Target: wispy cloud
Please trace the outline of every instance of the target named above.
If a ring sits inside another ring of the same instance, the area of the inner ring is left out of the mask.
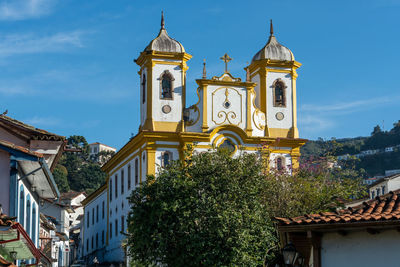
[[[44,117],[34,116],[34,117],[23,120],[25,122],[29,124],[41,127],[46,126],[55,126],[60,124],[61,123],[60,119],[51,117]]]
[[[55,52],[66,50],[67,48],[74,47],[83,47],[82,40],[83,31],[74,31],[72,32],[63,32],[48,36],[37,36],[33,34],[13,34],[2,36],[0,34],[0,56],[4,57],[21,54],[25,54]]]
[[[383,97],[368,99],[351,101],[347,102],[341,102],[332,104],[322,105],[305,104],[300,107],[300,111],[307,112],[344,112],[348,113],[349,112],[358,111],[361,109],[371,108],[373,106],[378,106],[384,104],[393,103],[399,100],[398,95],[393,97]]]
[[[56,3],[56,0],[11,0],[9,1],[3,1],[0,5],[0,20],[9,20],[13,21],[18,20],[23,20],[27,19],[38,18],[44,15],[46,15],[52,12]]]
[[[9,96],[33,95],[35,92],[36,91],[30,88],[18,86],[3,86],[5,87],[0,87],[0,95]]]
[[[323,117],[313,114],[314,115],[309,115],[299,116],[299,128],[307,132],[314,132],[312,133],[321,132],[331,128],[335,125],[333,121],[327,118]]]

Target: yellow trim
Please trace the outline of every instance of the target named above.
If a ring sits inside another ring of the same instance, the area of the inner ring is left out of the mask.
[[[155,175],[155,149],[153,144],[153,147],[146,147],[146,152],[147,162],[146,160],[147,166],[147,174],[150,175]]]
[[[141,148],[140,150],[139,162],[140,168],[139,167],[140,171],[140,176],[139,174],[140,180],[140,185],[142,182],[142,175],[143,171],[142,170],[142,156],[143,158],[142,152],[143,152]]]
[[[121,163],[126,161],[127,157],[131,157],[131,154],[140,149],[148,142],[162,141],[177,142],[183,145],[186,143],[201,142],[210,143],[214,136],[221,131],[230,131],[236,133],[241,140],[243,144],[275,144],[277,140],[271,137],[249,137],[241,128],[230,125],[224,125],[216,128],[212,131],[208,133],[203,133],[185,132],[181,133],[169,132],[155,132],[143,131],[141,132],[133,138],[109,160],[102,168],[103,171],[109,173]],[[300,147],[307,141],[304,139],[298,139],[286,138],[281,136],[279,140],[279,146],[286,147]],[[160,144],[160,148],[164,146]],[[287,128],[285,131],[289,131]]]
[[[269,128],[270,137],[275,138],[283,137],[285,138],[289,137],[290,129],[276,128]]]
[[[203,85],[202,87],[203,93],[203,102],[202,119],[203,122],[202,127],[203,132],[204,132],[208,131],[208,127],[207,108],[207,85]]]
[[[181,122],[173,122],[157,121],[153,121],[154,129],[154,131],[161,131],[176,132],[181,130]]]

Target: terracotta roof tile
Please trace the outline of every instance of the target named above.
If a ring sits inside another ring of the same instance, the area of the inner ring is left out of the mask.
[[[313,214],[295,217],[293,218],[286,218],[274,217],[280,225],[298,225],[321,224],[347,223],[356,222],[379,221],[387,221],[400,220],[400,189],[382,196],[376,197],[376,198],[362,203],[361,205],[352,207],[334,212],[322,212],[318,214]]]

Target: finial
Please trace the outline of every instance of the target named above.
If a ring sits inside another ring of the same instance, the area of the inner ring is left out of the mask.
[[[246,82],[250,82],[250,70],[248,65],[246,68]],[[247,65],[250,63],[246,62]]]
[[[228,68],[228,62],[232,60],[233,59],[229,57],[227,53],[225,53],[223,57],[219,58],[223,61],[224,61],[225,65],[225,73],[229,73]]]
[[[270,23],[270,34],[272,37],[274,32],[273,29],[273,23],[271,18]]]
[[[162,10],[161,23],[161,29],[164,29],[165,27],[164,14]]]
[[[206,79],[207,78],[206,75],[206,59],[204,59],[203,66],[203,74],[202,79]]]

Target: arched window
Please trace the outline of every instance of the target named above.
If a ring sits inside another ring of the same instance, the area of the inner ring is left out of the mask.
[[[221,145],[219,147],[220,149],[224,149],[230,152],[231,153],[232,153],[236,150],[236,146],[234,145],[230,139],[225,139]]]
[[[273,84],[273,89],[274,103],[274,107],[285,107],[286,105],[286,93],[285,95],[286,88],[285,84],[281,79],[277,79]]]
[[[277,157],[276,160],[276,168],[279,172],[280,171],[284,170],[285,166],[285,161],[283,157]]]
[[[146,99],[146,76],[147,75],[143,74],[142,79],[142,102],[145,103]]]
[[[30,195],[27,196],[26,214],[26,228],[25,226],[26,231],[30,237],[31,231],[31,202]]]
[[[160,98],[163,99],[173,99],[173,81],[174,79],[171,73],[167,70],[163,72],[163,73],[161,76],[161,91]]]
[[[172,153],[169,151],[165,151],[162,155],[162,167],[165,167],[169,165],[172,159]]]
[[[19,207],[19,222],[23,227],[25,224],[24,220],[25,218],[25,199],[24,188],[21,184],[20,188],[20,192]]]
[[[37,224],[36,225],[37,216],[36,205],[37,204],[33,203],[32,208],[32,233],[31,238],[35,245],[36,245],[36,232]]]

